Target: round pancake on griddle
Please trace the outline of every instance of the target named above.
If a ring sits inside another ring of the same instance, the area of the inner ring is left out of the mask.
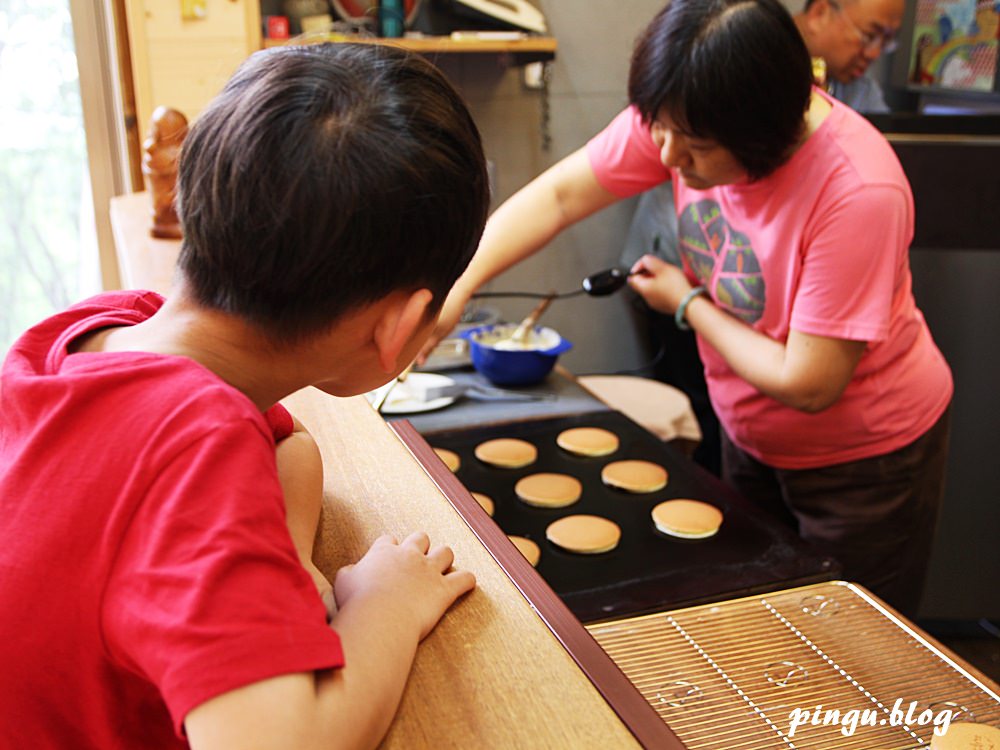
[[[515,493],[525,503],[536,507],[553,508],[565,507],[578,501],[582,493],[582,485],[578,479],[569,475],[556,473],[537,473],[522,478],[515,484]]]
[[[477,492],[470,492],[472,496],[477,502],[487,513],[491,518],[494,514],[495,506],[493,499],[487,495]]]
[[[619,446],[619,439],[615,433],[601,428],[591,427],[578,427],[562,431],[556,438],[557,445],[567,451],[576,455],[592,457],[609,455],[615,452]]]
[[[986,724],[967,722],[956,722],[949,725],[947,731],[942,735],[933,734],[930,744],[930,750],[1000,750],[1000,729]]]
[[[623,460],[610,463],[603,467],[601,474],[602,481],[607,485],[633,493],[648,493],[658,491],[667,485],[668,479],[668,472],[660,465],[645,460]]]
[[[653,508],[651,515],[657,530],[665,534],[681,538],[694,539],[703,539],[716,534],[723,520],[723,514],[717,507],[701,501],[686,499],[675,499],[662,502]]]
[[[501,468],[520,468],[532,464],[537,458],[537,448],[531,443],[523,440],[512,438],[498,438],[483,442],[476,446],[474,453],[479,460],[489,465]]]
[[[525,537],[513,535],[508,535],[508,537],[521,553],[533,567],[537,567],[541,554],[540,546],[533,541]]]
[[[545,531],[547,539],[558,546],[569,551],[581,554],[600,554],[614,549],[618,544],[621,537],[620,527],[611,520],[598,516],[581,514],[564,517],[550,524]]]
[[[461,460],[458,454],[447,449],[434,447],[433,450],[444,463],[453,473],[458,471],[461,464]]]

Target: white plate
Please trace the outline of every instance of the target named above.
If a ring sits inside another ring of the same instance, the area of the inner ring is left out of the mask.
[[[434,373],[411,372],[409,376],[402,382],[392,386],[393,381],[367,394],[366,398],[373,403],[380,397],[386,388],[393,387],[381,409],[381,413],[389,415],[419,413],[441,409],[455,402],[455,397],[443,397],[426,401],[417,397],[412,390],[412,383],[425,388],[453,385],[455,381],[449,377]]]
[[[467,340],[459,338],[448,338],[442,340],[429,354],[424,364],[416,367],[417,371],[430,372],[465,367],[471,365]]]

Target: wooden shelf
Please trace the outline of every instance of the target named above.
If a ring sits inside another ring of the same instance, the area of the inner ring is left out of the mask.
[[[527,63],[554,59],[558,41],[551,37],[527,37],[519,39],[491,39],[487,38],[439,36],[390,38],[359,37],[331,34],[308,34],[286,40],[263,39],[264,48],[292,44],[312,44],[326,42],[350,42],[374,44],[390,44],[423,54],[487,54],[512,56],[514,64],[521,65]]]

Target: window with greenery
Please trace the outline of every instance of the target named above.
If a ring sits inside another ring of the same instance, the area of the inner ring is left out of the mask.
[[[44,317],[100,289],[98,257],[91,202],[78,70],[68,0],[0,0],[0,211],[0,356],[23,330]]]

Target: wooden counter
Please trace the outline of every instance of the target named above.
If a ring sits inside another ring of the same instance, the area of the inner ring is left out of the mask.
[[[508,748],[627,748],[641,745],[667,749],[681,746],[631,684],[597,679],[592,661],[584,657],[597,646],[577,622],[551,629],[555,595],[521,558],[514,559],[525,570],[510,578],[498,562],[511,571],[510,562],[491,552],[509,544],[494,523],[475,533],[438,488],[459,481],[442,467],[409,424],[405,445],[362,397],[337,399],[310,388],[291,395],[285,402],[315,436],[323,453],[325,472],[324,505],[315,561],[327,575],[360,557],[377,536],[387,532],[400,538],[415,530],[427,530],[433,542],[449,544],[456,552],[456,565],[474,572],[479,587],[457,603],[420,647],[398,714],[383,744],[388,748],[461,747]],[[149,238],[149,197],[142,193],[113,199],[111,211],[123,281],[128,286],[168,292],[180,243]],[[927,640],[995,691],[997,685],[932,639]],[[472,508],[476,503],[468,496],[462,502]]]
[[[122,287],[129,289],[146,289],[166,294],[170,287],[181,243],[179,240],[159,239],[152,237],[149,232],[152,222],[152,197],[144,191],[112,198],[110,202],[110,215]]]
[[[629,748],[639,743],[408,450],[361,396],[340,400],[310,387],[288,398],[285,403],[315,437],[323,453],[325,472],[324,505],[315,558],[320,568],[330,577],[342,565],[356,561],[379,535],[387,533],[400,538],[415,530],[426,530],[434,543],[447,543],[456,552],[456,565],[474,572],[478,588],[457,603],[422,644],[397,717],[383,745],[388,748],[457,747],[512,748]],[[111,211],[123,284],[168,293],[180,242],[150,238],[148,194],[142,193],[114,198]]]
[[[455,605],[422,644],[397,717],[384,744],[387,748],[452,747],[622,748],[638,746],[634,738],[417,462],[363,398],[337,399],[308,388],[285,401],[316,438],[323,451],[325,470],[325,501],[315,561],[328,576],[342,565],[358,559],[380,533],[390,533],[400,538],[414,530],[425,529],[434,542],[450,544],[456,554],[456,566],[470,570],[477,576],[478,588]]]

